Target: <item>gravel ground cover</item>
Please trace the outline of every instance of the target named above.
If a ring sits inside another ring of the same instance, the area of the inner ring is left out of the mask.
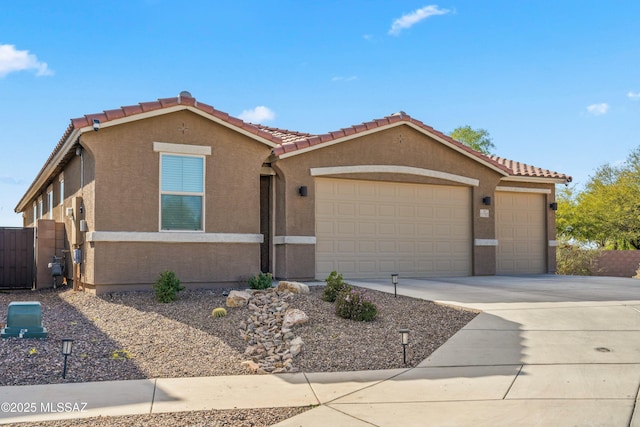
[[[251,375],[250,371],[241,365],[246,344],[239,334],[237,325],[249,315],[247,307],[227,308],[228,316],[214,319],[210,313],[214,308],[226,306],[222,290],[189,290],[180,292],[178,301],[167,304],[157,303],[152,292],[115,293],[97,296],[63,287],[55,290],[0,292],[0,324],[6,323],[7,304],[13,301],[40,301],[43,309],[43,323],[49,333],[47,340],[8,338],[0,340],[0,359],[5,367],[0,374],[0,386],[156,378],[229,375]],[[301,372],[327,372],[399,368],[404,367],[398,329],[411,329],[410,344],[407,349],[408,367],[417,365],[478,314],[473,311],[444,306],[421,300],[374,291],[366,291],[379,307],[379,317],[373,322],[356,322],[336,317],[332,304],[321,300],[323,286],[312,286],[310,295],[295,295],[290,306],[303,310],[309,317],[308,323],[295,327],[295,333],[304,340],[304,350],[294,360],[294,366]],[[185,417],[178,425],[270,425],[266,424],[240,424],[239,418],[248,412],[209,411],[204,413],[143,416],[128,425],[172,425],[171,421],[150,421],[156,417]],[[67,379],[61,379],[63,360],[60,349],[62,337],[75,339],[73,354],[68,360]],[[292,408],[276,408],[263,417],[269,420],[281,413],[287,417]],[[116,418],[107,423],[91,425],[120,425]],[[257,422],[255,417],[246,414],[247,422]]]

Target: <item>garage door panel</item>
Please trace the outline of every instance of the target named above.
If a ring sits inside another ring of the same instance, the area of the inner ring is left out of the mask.
[[[546,272],[546,232],[544,195],[537,193],[496,192],[496,231],[498,243],[497,252],[497,274],[537,274]]]
[[[471,224],[470,189],[466,187],[424,185],[318,178],[316,182],[316,267],[316,277],[322,279],[335,269],[347,277],[358,278],[377,277],[397,272],[407,277],[471,275]],[[340,206],[332,209],[327,206]]]

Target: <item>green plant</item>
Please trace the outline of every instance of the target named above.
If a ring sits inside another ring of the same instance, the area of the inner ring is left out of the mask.
[[[227,313],[226,309],[222,307],[217,307],[219,308],[215,308],[212,312],[212,317],[216,318],[223,317],[227,315]]]
[[[160,276],[154,285],[155,296],[157,300],[163,303],[171,302],[177,300],[177,293],[185,288],[181,286],[180,281],[172,271],[165,271],[160,274]]]
[[[122,350],[117,350],[112,353],[111,358],[111,359],[116,360],[120,360],[129,359],[133,357],[133,356],[128,350],[124,349]]]
[[[248,281],[249,285],[251,289],[256,289],[260,290],[265,289],[272,287],[273,277],[271,273],[261,273],[256,276],[251,277]]]
[[[363,290],[348,289],[339,293],[335,301],[336,307],[336,314],[343,318],[359,321],[372,321],[377,317],[378,309],[377,305],[371,300]]]
[[[351,290],[351,286],[347,283],[343,281],[342,275],[337,273],[336,271],[332,271],[329,276],[325,279],[326,285],[323,293],[322,300],[329,302],[335,302],[338,295],[340,293],[347,290]]]
[[[34,355],[38,353],[37,349],[36,348],[32,348],[30,349],[28,354],[30,355]]]
[[[590,276],[598,272],[598,268],[597,261],[600,256],[601,250],[597,249],[588,249],[564,243],[557,248],[556,258],[557,262],[556,270],[556,274],[563,275],[571,275]]]

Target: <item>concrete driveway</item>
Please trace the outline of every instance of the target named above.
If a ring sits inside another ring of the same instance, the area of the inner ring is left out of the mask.
[[[279,424],[283,426],[349,425],[404,426],[446,425],[451,426],[542,426],[555,425],[640,426],[640,413],[635,409],[640,387],[640,281],[634,279],[540,275],[541,276],[475,277],[420,280],[399,278],[398,293],[448,304],[479,309],[483,312],[416,368],[403,371],[376,374],[354,373],[342,383],[351,385],[351,389],[342,389],[332,380],[333,393],[325,398],[317,391],[319,399],[325,405]],[[354,285],[393,293],[390,280],[352,281]],[[312,384],[322,383],[321,378],[310,378]]]

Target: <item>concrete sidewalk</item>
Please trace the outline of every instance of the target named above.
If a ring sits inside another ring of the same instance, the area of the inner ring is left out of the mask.
[[[485,310],[416,368],[380,371],[166,379],[11,387],[0,387],[0,403],[14,402],[8,409],[22,409],[21,413],[0,410],[0,423],[111,415],[110,416],[213,409],[253,408],[321,405],[283,422],[277,426],[382,426],[467,425],[482,426],[573,425],[640,426],[640,414],[634,415],[640,382],[640,282],[632,279],[593,278],[564,278],[557,276],[531,276],[527,277],[477,277],[435,280],[401,279],[397,292],[407,295]],[[387,291],[394,291],[386,281],[350,281],[356,285]],[[56,411],[58,402],[71,404],[69,410]],[[25,404],[36,409],[36,413],[24,413]]]

